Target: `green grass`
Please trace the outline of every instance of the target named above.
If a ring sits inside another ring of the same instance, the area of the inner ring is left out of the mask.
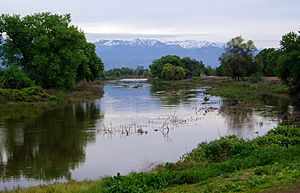
[[[225,79],[217,79],[209,80],[201,78],[192,78],[192,83],[196,85],[212,86],[212,88],[208,90],[209,94],[223,97],[242,102],[245,102],[254,104],[258,104],[262,103],[263,99],[266,97],[276,97],[285,99],[289,99],[288,92],[288,87],[280,83],[274,83],[262,81],[258,82],[244,81],[236,81]]]
[[[57,184],[26,189],[15,190],[14,192],[26,193],[33,192],[102,192],[117,193],[162,192],[258,192],[283,188],[291,186],[296,183],[300,182],[300,128],[289,126],[279,126],[266,135],[252,140],[246,140],[233,136],[223,137],[219,139],[208,143],[206,142],[200,144],[192,151],[186,155],[182,156],[181,160],[175,163],[166,163],[158,166],[150,172],[140,173],[133,173],[126,176],[117,175],[112,177],[107,177],[97,181],[91,182],[70,182],[66,184]]]
[[[28,87],[30,88],[16,89],[1,89],[0,87],[0,102],[4,103],[5,102],[38,102],[45,101],[56,100],[56,96],[52,96],[45,92],[45,90],[40,87]]]
[[[157,192],[161,191],[172,192],[177,189],[182,191],[196,185],[195,192],[205,192],[205,186],[209,187],[209,182],[216,178],[234,176],[241,172],[246,173],[253,171],[244,182],[243,179],[226,183],[222,182],[213,182],[213,184],[220,183],[219,192],[233,192],[239,185],[241,190],[246,191],[248,189],[252,191],[253,183],[256,185],[254,191],[260,191],[266,188],[279,188],[278,184],[271,182],[280,178],[280,174],[285,182],[281,185],[291,184],[300,179],[300,129],[290,127],[280,126],[274,131],[269,132],[269,134],[251,141],[247,141],[233,136],[222,138],[209,143],[202,143],[190,153],[184,156],[181,161],[174,163],[167,163],[158,167],[155,171],[148,173],[135,173],[128,176],[117,176],[103,179],[104,192]],[[265,168],[274,168],[274,172],[267,173]],[[268,176],[268,180],[264,181],[261,179],[261,175]],[[279,140],[269,140],[274,136]],[[196,186],[201,184],[201,187]],[[191,191],[187,189],[187,192]],[[172,189],[172,191],[167,190]]]
[[[37,86],[21,89],[4,89],[0,88],[0,103],[75,103],[87,101],[94,99],[100,98],[102,96],[103,92],[100,87],[102,82],[91,82],[87,83],[85,82],[81,82],[76,85],[72,90],[63,90],[55,89],[47,90]]]

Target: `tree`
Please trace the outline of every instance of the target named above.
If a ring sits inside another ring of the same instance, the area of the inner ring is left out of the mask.
[[[93,80],[100,77],[103,70],[103,65],[101,61],[95,54],[95,47],[91,44],[87,42],[83,32],[78,30],[77,27],[70,24],[71,20],[70,14],[62,15],[47,13],[37,13],[37,14],[21,17],[18,15],[8,15],[2,14],[0,17],[0,36],[2,44],[0,46],[0,56],[6,66],[16,65],[26,72],[33,81],[45,88],[69,88],[73,86],[77,80]]]
[[[103,75],[104,67],[102,60],[96,55],[95,50],[95,44],[91,43],[87,43],[85,47],[84,48],[84,54],[83,59],[79,65],[77,69],[77,81],[83,80],[92,81],[102,76]]]
[[[184,68],[179,66],[175,66],[169,63],[168,63],[164,65],[163,69],[161,75],[162,73],[162,78],[165,80],[179,80],[184,79],[185,75],[185,71]]]
[[[173,64],[168,63],[164,65],[161,75],[164,80],[174,80],[175,78],[175,66],[171,65]]]
[[[14,66],[13,66],[6,69],[0,69],[0,88],[11,89],[20,89],[28,87],[34,86],[34,85],[33,81],[29,78],[27,74],[21,71],[18,67]]]
[[[258,55],[255,56],[255,61],[257,64],[259,69],[263,75],[268,76],[273,76],[277,75],[278,61],[279,61],[280,51],[275,49],[276,48],[268,48],[260,51]]]
[[[162,72],[165,65],[166,64],[172,64],[174,66],[182,66],[182,62],[180,57],[173,55],[166,55],[168,56],[164,56],[159,59],[153,61],[153,63],[149,66],[152,76],[156,77],[163,78],[162,76]]]
[[[149,66],[152,76],[164,79],[166,79],[166,77],[164,73],[163,75],[163,70],[166,64],[168,64],[167,68],[164,70],[170,70],[170,64],[174,67],[171,67],[177,70],[177,73],[176,78],[172,78],[172,80],[177,79],[190,78],[190,77],[194,76],[198,76],[202,74],[203,73],[205,73],[206,69],[202,61],[198,61],[194,59],[192,59],[188,57],[181,58],[177,56],[173,55],[167,55],[153,61],[153,63]],[[184,77],[182,78],[181,77],[184,73]],[[183,73],[182,71],[183,68]]]
[[[280,41],[281,49],[282,53],[279,59],[279,74],[284,83],[290,87],[291,94],[292,93],[299,93],[300,89],[300,37],[297,33],[293,32],[289,32],[283,36],[281,42]]]
[[[220,56],[219,61],[220,59],[221,65],[226,75],[230,76],[234,79],[240,80],[240,78],[251,75],[252,74],[256,72],[257,72],[257,67],[254,61],[254,57],[253,57],[255,50],[256,52],[256,47],[254,46],[254,42],[251,40],[244,42],[244,39],[240,36],[239,36],[232,39],[228,42],[224,53]]]
[[[182,64],[186,72],[186,75],[187,77],[198,76],[204,73],[205,73],[206,69],[205,66],[202,61],[198,61],[189,57],[186,57],[182,58]]]

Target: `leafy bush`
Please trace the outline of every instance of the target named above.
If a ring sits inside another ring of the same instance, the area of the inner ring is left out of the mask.
[[[30,88],[16,89],[0,89],[0,101],[13,102],[20,101],[29,102],[38,101],[53,100],[56,98],[53,96],[48,95],[41,87],[28,87]]]
[[[167,55],[153,61],[153,63],[149,66],[152,76],[160,78],[167,80],[179,80],[185,78],[189,78],[193,76],[198,76],[206,72],[207,70],[204,65],[202,61],[198,61],[194,59],[192,59],[188,57],[181,58],[177,56],[173,55]]]
[[[0,72],[0,86],[1,88],[20,89],[24,88],[31,87],[34,85],[33,81],[29,78],[27,74],[21,71],[18,67],[14,66],[11,67],[6,69],[1,69]]]
[[[261,73],[255,73],[251,75],[248,79],[251,83],[255,83],[260,82],[262,81],[262,77]]]
[[[260,168],[253,171],[254,175],[264,175],[270,173],[265,169],[259,169],[263,166],[266,166],[281,162],[285,162],[293,159],[298,160],[300,156],[299,140],[300,134],[300,128],[296,128],[283,126],[280,126],[276,129],[271,131],[265,136],[260,137],[251,141],[241,139],[235,136],[223,137],[208,143],[202,143],[190,153],[184,156],[181,161],[174,163],[169,163],[159,166],[159,168],[149,173],[135,173],[125,176],[118,175],[114,177],[105,178],[103,181],[104,192],[130,192],[134,193],[145,192],[155,192],[175,185],[188,184],[192,184],[204,181],[216,176],[225,175],[244,169],[255,167]],[[227,186],[228,191],[236,188]],[[281,145],[285,143],[288,145]],[[192,162],[194,164],[188,164]]]
[[[211,162],[218,162],[226,160],[236,155],[244,155],[246,154],[253,149],[252,145],[246,141],[235,136],[230,136],[226,137],[222,137],[221,139],[213,141],[209,143],[203,143],[199,144],[197,148],[195,149],[190,153],[186,155],[184,159],[189,161],[193,160],[198,161],[202,160],[203,161],[205,160]]]
[[[185,75],[185,71],[183,67],[181,67],[175,66],[169,63],[168,63],[164,65],[162,72],[162,78],[165,80],[179,80],[184,79]]]

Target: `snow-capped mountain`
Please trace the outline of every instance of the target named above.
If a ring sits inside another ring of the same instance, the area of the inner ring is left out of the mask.
[[[154,47],[159,46],[157,47],[164,46],[179,46],[183,48],[192,49],[202,48],[205,47],[218,47],[223,48],[225,44],[223,43],[216,42],[200,41],[194,40],[174,41],[170,41],[162,42],[158,40],[152,39],[134,39],[132,40],[99,40],[96,44],[96,45],[101,46],[145,46]]]
[[[224,43],[214,42],[202,41],[190,40],[186,40],[184,41],[171,41],[165,42],[165,44],[170,45],[178,45],[182,47],[182,48],[193,49],[208,47],[218,47],[222,48],[226,45]]]
[[[96,45],[105,46],[141,46],[139,47],[146,46],[151,47],[155,46],[159,46],[163,45],[163,43],[157,40],[151,39],[135,39],[131,40],[98,40],[100,41],[96,42]]]
[[[161,57],[165,55],[177,55],[181,57],[189,57],[194,58],[198,60],[202,60],[206,65],[215,66],[219,65],[218,59],[221,54],[224,50],[225,43],[220,43],[204,41],[189,40],[181,41],[168,41],[164,42],[154,39],[134,39],[132,40],[100,40],[95,42],[97,54],[101,57],[105,65],[105,68],[108,69],[120,67],[126,67],[135,68],[139,65],[143,65],[144,67],[148,67],[152,62],[152,61]]]

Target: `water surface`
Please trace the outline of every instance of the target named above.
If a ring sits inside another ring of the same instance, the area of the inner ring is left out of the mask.
[[[239,110],[232,107],[232,103],[219,97],[206,94],[207,87],[194,87],[189,85],[163,84],[152,84],[142,81],[125,80],[108,82],[103,86],[104,96],[100,99],[86,103],[49,107],[39,107],[27,105],[19,106],[3,106],[0,110],[0,172],[1,178],[0,189],[11,188],[19,186],[24,187],[59,181],[94,179],[109,175],[115,175],[118,171],[122,174],[127,174],[132,171],[139,171],[146,170],[159,163],[176,161],[184,154],[192,150],[200,142],[213,140],[226,135],[236,135],[246,138],[254,138],[265,133],[276,126],[281,121],[278,117],[279,107],[275,102],[258,109],[247,109]],[[288,103],[279,108],[287,109]]]

